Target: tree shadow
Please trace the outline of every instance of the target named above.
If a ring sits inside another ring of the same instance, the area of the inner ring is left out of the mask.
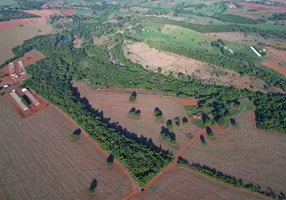
[[[131,113],[135,113],[136,112],[136,108],[134,107],[132,107],[129,112],[129,115]]]
[[[156,115],[162,115],[162,111],[157,107],[154,109],[154,113],[159,113]]]
[[[85,107],[96,119],[100,121],[108,128],[110,128],[116,130],[118,134],[122,134],[123,135],[129,139],[142,144],[147,145],[157,152],[162,152],[166,154],[173,154],[168,150],[166,150],[161,147],[161,145],[159,146],[155,145],[152,140],[153,139],[148,139],[148,138],[141,135],[142,136],[138,137],[137,134],[129,131],[125,128],[118,124],[120,123],[116,122],[110,122],[111,118],[105,118],[103,112],[93,108],[91,104],[89,103],[88,99],[84,97],[82,98],[80,98],[80,94],[78,91],[78,89],[72,86],[71,87],[71,88],[74,94],[78,99]]]
[[[206,142],[204,136],[202,135],[200,135],[200,139],[203,144]]]
[[[73,135],[78,135],[78,137],[81,133],[82,132],[80,128],[77,129],[73,131]]]
[[[114,162],[114,156],[111,154],[110,154],[107,159],[107,162],[112,163]]]
[[[206,132],[209,136],[213,136],[214,134],[211,128],[210,127],[206,127]]]
[[[176,136],[175,133],[172,132],[167,128],[163,126],[161,128],[161,134],[168,136],[171,140],[176,140]]]
[[[98,184],[98,181],[94,178],[91,183],[90,186],[90,188],[89,189],[93,191],[94,190],[95,190]]]
[[[232,126],[237,126],[238,124],[235,119],[231,118],[230,121]]]
[[[184,124],[189,122],[187,117],[183,117],[182,119],[183,123]]]
[[[141,110],[136,110],[135,113],[135,115],[139,116],[140,114],[141,116]]]

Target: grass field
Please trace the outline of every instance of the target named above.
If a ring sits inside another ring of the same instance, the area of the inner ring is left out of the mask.
[[[256,196],[243,192],[237,191],[236,189],[222,185],[198,174],[188,170],[188,171],[182,168],[175,168],[169,172],[164,175],[160,180],[147,190],[130,199],[133,200],[147,200],[156,199],[181,200],[185,199],[192,200],[209,200],[213,199],[226,200],[230,199],[234,200],[249,199],[263,199]]]
[[[217,41],[217,39],[188,29],[177,26],[170,25],[154,24],[146,24],[145,31],[140,32],[140,37],[145,39],[165,41],[171,44],[180,45],[189,48],[200,49],[215,53],[219,53],[222,51],[218,48],[212,47],[210,43],[213,41]],[[235,52],[240,51],[240,52],[251,53],[248,45],[224,41],[225,45]],[[203,44],[206,40],[209,44]]]
[[[20,5],[14,0],[0,0],[0,6],[4,5],[13,6],[19,7]]]
[[[231,175],[253,183],[258,184],[262,187],[270,186],[275,192],[286,192],[286,181],[285,183],[286,176],[284,168],[286,161],[285,156],[286,148],[285,144],[286,140],[285,134],[257,130],[255,126],[254,114],[251,111],[242,113],[235,118],[240,126],[238,127],[229,126],[222,129],[213,129],[215,137],[214,139],[209,139],[205,135],[208,145],[203,148],[200,141],[198,141],[194,144],[184,153],[183,157],[192,162],[197,162]]]
[[[48,107],[26,119],[21,119],[10,105],[0,96],[0,158],[0,199],[12,199],[16,200],[25,199],[35,200],[42,199],[66,200],[77,199],[91,199],[88,194],[87,191],[93,178],[96,178],[98,182],[96,191],[92,199],[111,199],[116,200],[121,199],[132,191],[132,185],[128,178],[116,164],[112,169],[105,168],[106,157],[94,147],[94,146],[85,136],[81,134],[79,140],[71,143],[69,137],[77,127],[67,119],[53,107]]]
[[[73,86],[77,87],[82,97],[86,97],[89,101],[89,102],[93,107],[103,111],[104,117],[110,117],[112,122],[117,122],[128,130],[137,134],[138,136],[143,135],[144,137],[151,138],[156,145],[160,145],[171,150],[175,153],[179,150],[178,149],[168,145],[163,141],[160,140],[160,133],[162,129],[161,127],[166,125],[167,119],[172,119],[174,127],[172,131],[175,133],[177,142],[179,147],[183,147],[188,141],[186,133],[196,133],[197,128],[194,126],[185,126],[181,125],[178,129],[175,125],[174,118],[178,116],[181,120],[185,115],[183,108],[176,97],[170,96],[163,96],[148,94],[138,94],[135,102],[129,102],[130,93],[106,92],[93,90],[89,88],[83,83],[75,82]],[[132,107],[136,108],[136,110],[140,110],[141,114],[139,118],[130,118],[128,114]],[[154,110],[157,106],[163,113],[163,120],[160,121],[155,118],[154,114]]]

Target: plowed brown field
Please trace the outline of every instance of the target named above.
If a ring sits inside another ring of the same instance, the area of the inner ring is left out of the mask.
[[[179,168],[175,168],[167,173],[155,184],[147,190],[132,198],[132,200],[157,200],[161,199],[168,200],[212,200],[217,199],[222,200],[226,200],[233,199],[231,200],[252,199],[263,199],[261,198],[244,192],[238,191],[235,188],[227,187],[193,172],[187,171],[183,169]]]
[[[186,116],[185,112],[183,108],[176,97],[170,96],[164,96],[148,94],[137,94],[136,102],[129,102],[130,93],[103,92],[90,89],[87,85],[83,83],[76,82],[72,85],[76,86],[82,97],[86,97],[91,105],[95,108],[103,111],[105,117],[110,117],[113,122],[117,122],[128,130],[137,134],[137,136],[143,135],[144,137],[151,138],[156,145],[162,145],[162,147],[172,150],[175,154],[188,143],[188,139],[185,133],[190,133],[194,134],[197,132],[197,128],[193,125],[187,126],[182,125],[178,128],[175,127],[175,123],[173,119],[177,116],[181,118]],[[176,139],[179,147],[174,147],[167,144],[160,139],[161,126],[166,126],[166,122],[168,119],[172,119],[174,127],[173,131],[176,135]],[[129,117],[128,113],[132,107],[141,110],[141,115],[139,119]],[[158,121],[153,114],[156,107],[159,107],[163,114],[163,121]]]
[[[286,158],[286,135],[282,133],[267,132],[265,131],[257,130],[255,126],[253,112],[246,112],[237,116],[237,121],[240,125],[240,128],[237,128],[229,126],[222,130],[214,130],[215,137],[211,140],[206,135],[207,144],[204,148],[199,140],[189,148],[182,156],[191,162],[197,162],[201,164],[204,164],[223,172],[240,178],[243,180],[257,184],[263,187],[270,186],[275,192],[286,192],[286,176],[285,172]]]
[[[18,200],[22,199],[37,200],[41,199],[64,200],[95,199],[112,199],[117,200],[121,199],[132,191],[132,186],[127,176],[122,172],[120,168],[114,165],[112,169],[107,169],[105,166],[106,157],[96,149],[88,139],[82,135],[79,140],[73,143],[69,141],[69,137],[76,127],[71,123],[59,112],[55,108],[50,107],[26,119],[22,120],[14,111],[9,104],[0,97],[0,187],[0,199],[9,199]],[[98,184],[95,195],[89,198],[87,191],[93,178],[97,178]]]
[[[269,59],[264,61],[262,64],[265,66],[274,70],[285,76],[286,76],[286,51],[285,51],[274,49],[270,47],[266,47],[267,51],[267,56]]]

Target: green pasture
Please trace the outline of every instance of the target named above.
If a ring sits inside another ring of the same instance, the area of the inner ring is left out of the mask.
[[[191,122],[199,128],[205,128],[206,127],[202,120],[192,120]]]
[[[14,0],[0,0],[0,6],[7,5],[8,6],[12,6],[19,7],[20,5]]]
[[[225,11],[227,7],[226,6],[223,2],[215,3],[210,5],[204,4],[205,6],[201,7],[203,8],[199,8],[195,7],[199,4],[203,4],[202,3],[198,3],[197,5],[192,2],[194,5],[194,7],[189,7],[184,9],[184,10],[188,10],[194,13],[207,15],[210,16],[211,16],[217,13]]]
[[[145,30],[140,33],[139,36],[144,39],[154,40],[158,40],[166,42],[171,44],[183,46],[187,48],[201,49],[206,50],[213,53],[221,53],[221,49],[211,46],[211,41],[217,41],[217,39],[215,38],[204,35],[201,33],[193,31],[192,30],[177,26],[169,26],[160,24],[150,23],[145,25]],[[225,45],[233,51],[235,52],[239,51],[247,53],[252,53],[248,45],[224,41]],[[209,44],[202,44],[205,40]]]

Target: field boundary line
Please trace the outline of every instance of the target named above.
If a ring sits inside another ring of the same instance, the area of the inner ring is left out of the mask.
[[[190,140],[179,152],[176,156],[174,160],[170,165],[165,168],[159,173],[150,181],[148,182],[144,188],[144,190],[146,190],[148,189],[156,183],[159,179],[160,178],[168,172],[177,167],[177,163],[178,159],[190,145],[196,142],[199,137],[200,134],[204,132],[204,131],[205,130],[201,129],[196,133],[195,137]],[[133,193],[132,193],[125,197],[123,200],[128,200],[133,197],[137,195],[139,192],[140,191]]]
[[[264,199],[267,199],[268,200],[272,198],[269,198],[263,195],[259,194],[255,192],[249,191],[249,190],[236,187],[232,187],[232,186],[219,181],[206,175],[199,172],[197,172],[191,169],[184,167],[179,166],[176,168],[179,168],[186,171],[196,174],[212,181],[216,183],[232,189],[237,191],[246,193],[258,196]]]
[[[72,124],[76,127],[80,128],[82,131],[84,137],[95,147],[102,153],[103,153],[106,158],[109,156],[109,153],[105,151],[91,138],[89,136],[75,121],[60,109],[56,106],[52,104],[41,96],[39,95],[37,96],[39,96],[45,100],[47,102],[49,102],[49,106],[54,108],[66,119]],[[136,182],[132,177],[130,173],[127,170],[118,160],[114,159],[115,164],[117,164],[117,165],[122,171],[129,179],[131,181],[132,187],[133,192],[131,193],[137,192],[139,191],[139,187]]]

